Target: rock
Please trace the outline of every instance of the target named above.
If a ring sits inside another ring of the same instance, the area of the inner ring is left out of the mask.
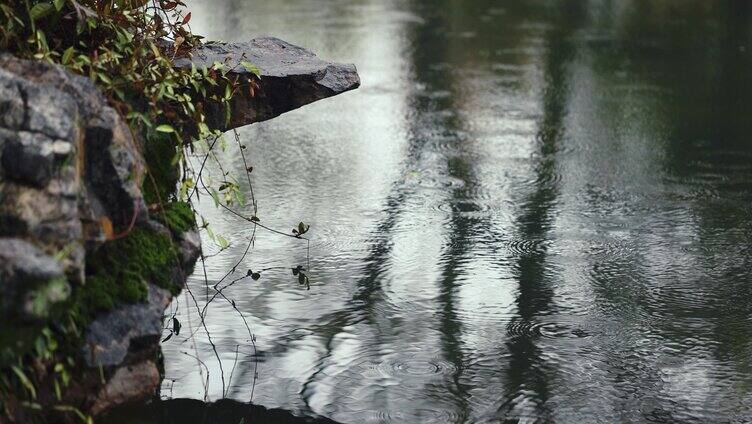
[[[158,344],[162,331],[162,316],[171,299],[170,293],[149,283],[147,303],[125,305],[113,311],[104,314],[91,323],[85,335],[85,344],[81,349],[88,366],[92,367],[105,366],[114,366],[122,363],[131,349],[137,345],[140,347],[151,346],[151,348],[142,350],[142,356],[147,356],[158,349]]]
[[[257,67],[260,71],[259,89],[251,96],[248,89],[240,89],[231,101],[231,122],[225,127],[224,122],[224,115],[222,110],[207,111],[207,116],[212,123],[228,130],[253,123],[270,119],[307,104],[357,88],[361,84],[355,65],[333,63],[321,59],[308,50],[269,36],[268,38],[257,38],[245,43],[206,43],[195,50],[190,58],[178,59],[174,65],[178,67],[210,67],[216,62],[223,63],[230,73],[246,79],[251,78],[253,74],[240,63],[246,61]]]
[[[115,233],[125,231],[138,222],[144,222],[148,216],[147,208],[141,193],[141,184],[144,171],[143,161],[138,153],[138,148],[127,126],[112,108],[107,107],[100,109],[100,114],[88,121],[85,138],[85,182],[91,202],[92,212],[96,219],[106,218],[113,222]]]
[[[13,76],[26,81],[32,81],[43,89],[53,88],[69,96],[77,106],[81,119],[85,121],[99,114],[102,108],[107,107],[107,102],[104,96],[88,78],[70,73],[63,68],[43,61],[32,61],[19,59],[8,53],[0,53],[0,88]],[[22,88],[19,93],[24,94],[26,90],[21,82]],[[0,105],[4,102],[0,99]],[[25,109],[26,104],[22,103]]]
[[[134,402],[147,400],[155,395],[160,382],[160,377],[158,369],[154,362],[148,360],[137,364],[120,368],[115,373],[105,386],[99,393],[90,410],[91,414],[96,416],[116,406]]]
[[[3,322],[8,322],[14,318],[29,322],[39,321],[48,317],[54,306],[66,300],[70,294],[70,287],[66,280],[61,266],[55,259],[47,255],[38,248],[30,243],[20,239],[0,238],[0,289],[3,293],[0,297],[0,316]]]
[[[76,138],[78,108],[73,98],[57,89],[51,89],[45,84],[31,84],[23,87],[23,93],[25,101],[27,119],[25,126],[29,131],[38,132],[54,139],[60,139],[72,142]]]
[[[2,162],[2,168],[5,179],[12,180],[42,188],[48,184],[53,175],[56,155],[53,150],[54,141],[43,134],[24,131],[12,132],[3,130],[0,135],[3,139]]]
[[[0,111],[4,112],[0,117],[0,236],[12,236],[26,239],[52,255],[65,252],[62,264],[71,282],[83,283],[84,277],[85,240],[91,248],[147,219],[148,214],[140,189],[144,167],[137,144],[126,124],[87,78],[69,73],[60,67],[45,62],[21,60],[7,54],[0,54]]]
[[[21,111],[27,118],[22,125],[22,129],[47,135],[53,142],[51,150],[75,172],[74,177],[65,180],[76,185],[71,191],[81,194],[83,208],[80,212],[80,219],[84,221],[87,238],[105,241],[107,229],[102,228],[104,221],[116,234],[125,231],[135,223],[144,221],[148,216],[140,189],[144,170],[137,142],[126,124],[94,85],[85,77],[70,73],[58,66],[44,62],[20,60],[8,54],[0,54],[0,95],[11,95],[17,92],[26,100]],[[20,105],[0,97],[0,107],[15,111]],[[16,160],[13,155],[8,161]]]
[[[23,124],[25,117],[25,108],[23,98],[17,83],[13,78],[9,78],[9,74],[0,68],[0,127],[12,129],[19,129]]]
[[[201,254],[201,241],[200,236],[197,230],[191,229],[180,234],[178,240],[180,251],[182,268],[186,270],[186,274],[192,272],[193,267],[197,260]]]

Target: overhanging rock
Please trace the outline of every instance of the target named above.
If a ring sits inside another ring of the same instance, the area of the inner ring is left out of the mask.
[[[241,43],[224,43],[212,42],[204,44],[192,52],[192,57],[179,59],[175,63],[176,67],[210,68],[215,62],[220,62],[233,74],[250,78],[253,74],[240,63],[248,61],[260,70],[259,88],[251,95],[250,90],[241,90],[233,96],[231,107],[232,115],[229,125],[224,125],[224,114],[219,111],[208,111],[208,118],[211,123],[227,130],[270,119],[310,103],[355,89],[361,84],[355,65],[329,62],[319,58],[310,51],[273,37],[264,37]]]

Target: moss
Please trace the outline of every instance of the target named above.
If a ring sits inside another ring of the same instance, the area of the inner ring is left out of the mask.
[[[106,243],[87,260],[87,277],[86,284],[78,288],[74,294],[72,308],[79,321],[86,321],[98,312],[112,309],[122,303],[132,303],[145,300],[147,295],[147,282],[151,282],[176,294],[181,288],[173,279],[172,271],[179,263],[179,255],[170,236],[149,229],[137,228],[126,237]]]
[[[143,153],[147,166],[148,172],[143,182],[142,190],[145,200],[150,204],[167,203],[175,196],[176,188],[180,173],[176,159],[177,149],[175,143],[172,138],[165,134],[156,132],[148,132],[146,135],[146,141],[143,148]]]
[[[163,210],[154,214],[154,217],[169,228],[174,234],[181,234],[196,226],[195,216],[194,212],[189,203],[180,201],[166,203]]]

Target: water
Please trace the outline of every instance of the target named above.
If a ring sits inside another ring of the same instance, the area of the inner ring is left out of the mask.
[[[223,391],[219,363],[186,293],[174,304],[184,331],[164,344],[166,374],[162,396],[204,398],[206,373],[198,374],[197,353],[209,371],[207,398],[231,397],[256,403],[348,422],[752,422],[752,6],[746,2],[670,1],[312,0],[192,0],[193,30],[212,39],[237,41],[270,34],[309,48],[328,59],[357,64],[363,83],[361,89],[240,130],[253,173],[262,223],[288,232],[300,220],[310,224],[310,290],[299,284],[289,268],[307,263],[307,244],[263,231],[230,280],[244,275],[247,269],[261,270],[261,280],[242,279],[223,292],[242,312],[257,339],[258,379],[253,386],[255,363],[246,326],[232,304],[219,298],[209,304],[206,324],[222,364],[227,389]],[[205,201],[199,207],[215,231],[233,242],[230,249],[205,261],[208,280],[213,285],[242,258],[252,227]],[[214,294],[199,265],[189,283],[199,305]],[[231,141],[221,158],[225,167],[240,173],[244,165]],[[204,233],[207,253],[218,250]],[[197,329],[195,340],[183,337]]]

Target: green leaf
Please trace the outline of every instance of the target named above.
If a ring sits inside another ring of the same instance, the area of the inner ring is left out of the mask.
[[[247,71],[251,73],[260,78],[261,77],[260,72],[261,74],[261,70],[250,62],[246,61],[241,61],[240,63],[245,69]]]
[[[45,17],[51,13],[54,9],[53,4],[49,3],[38,3],[31,8],[29,12],[30,19],[33,21],[36,21]]]
[[[210,194],[215,203],[215,207],[219,207],[219,206],[221,203],[219,196],[216,190],[212,188],[211,190],[210,188]]]
[[[54,0],[54,5],[56,10],[59,11],[63,8],[64,5],[66,0]]]
[[[65,50],[62,56],[62,62],[64,65],[69,63],[75,51],[73,47],[73,45]]]
[[[108,84],[112,84],[112,82],[110,78],[104,73],[102,72],[98,72],[97,75],[100,80]]]
[[[157,132],[168,133],[173,133],[176,131],[175,130],[171,125],[165,124],[164,124],[157,126],[156,129]]]
[[[30,393],[33,399],[36,399],[36,391],[32,383],[20,368],[14,365],[11,368],[23,385]]]

